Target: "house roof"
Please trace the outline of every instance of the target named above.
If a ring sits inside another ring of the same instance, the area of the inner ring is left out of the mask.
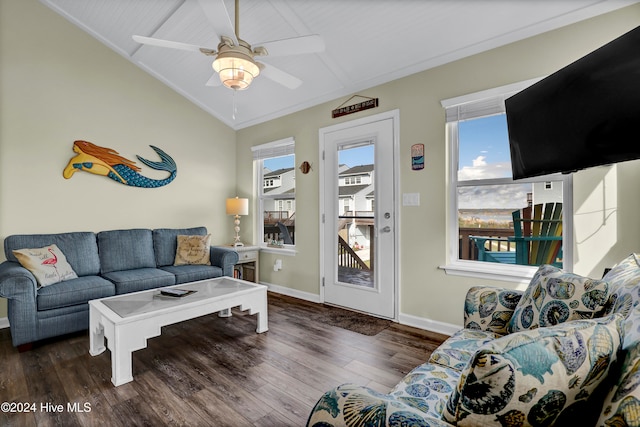
[[[266,173],[262,176],[265,178],[273,177],[282,175],[290,171],[294,170],[294,168],[283,168],[270,172]]]
[[[340,176],[366,174],[374,170],[374,165],[372,164],[368,164],[370,165],[361,165],[353,167],[350,168],[340,173]]]
[[[367,188],[371,187],[370,183],[364,185],[354,185],[340,186],[339,189],[339,196],[349,196],[354,195]]]

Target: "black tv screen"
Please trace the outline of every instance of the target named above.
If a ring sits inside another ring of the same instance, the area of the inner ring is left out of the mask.
[[[509,98],[505,100],[513,178],[518,179],[560,172],[567,173],[590,167],[640,158],[640,26]]]

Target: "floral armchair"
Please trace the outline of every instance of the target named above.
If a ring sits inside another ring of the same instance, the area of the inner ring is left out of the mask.
[[[640,350],[637,342],[640,336],[640,264],[634,254],[615,266],[602,280],[581,277],[548,265],[541,266],[525,291],[486,287],[474,287],[469,290],[464,305],[464,328],[454,334],[432,353],[428,361],[412,370],[389,393],[380,393],[364,386],[344,384],[324,393],[311,412],[307,427],[349,426],[470,426],[485,425],[508,426],[592,425],[605,426],[640,426]]]

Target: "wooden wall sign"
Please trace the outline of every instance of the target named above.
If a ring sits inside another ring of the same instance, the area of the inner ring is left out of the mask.
[[[420,170],[424,168],[424,144],[415,144],[411,146],[411,162],[412,170]]]
[[[332,118],[335,118],[365,110],[378,107],[379,103],[379,98],[373,98],[365,97],[358,95],[354,95],[342,104],[337,108],[332,111]],[[367,100],[349,105],[344,106],[350,101],[357,97],[364,98]]]

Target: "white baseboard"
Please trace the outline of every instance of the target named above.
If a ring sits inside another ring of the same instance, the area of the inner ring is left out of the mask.
[[[399,317],[399,323],[405,325],[446,335],[451,335],[462,328],[462,326],[441,322],[406,314],[401,313]]]
[[[3,318],[0,318],[0,329],[10,328],[9,327],[10,325],[7,317]]]
[[[320,303],[320,299],[319,295],[302,291],[297,290],[273,284],[263,282],[259,282],[268,287],[269,290],[276,293],[316,303]]]
[[[462,326],[436,321],[411,315],[401,313],[398,320],[399,323],[405,325],[446,335],[451,335],[463,327]],[[267,286],[270,291],[315,303],[321,303],[320,296],[315,294],[301,291],[269,283],[261,282],[263,285]]]

